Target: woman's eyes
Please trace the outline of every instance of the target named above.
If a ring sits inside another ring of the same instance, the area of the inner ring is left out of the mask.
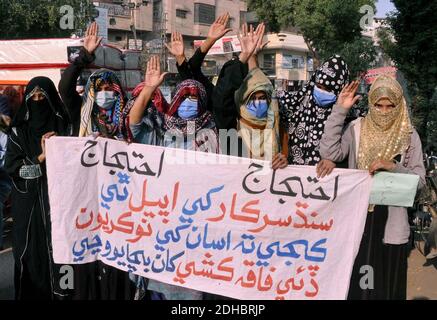
[[[393,105],[389,105],[385,106],[381,105],[375,105],[375,107],[379,109],[385,107],[392,109],[396,107]]]

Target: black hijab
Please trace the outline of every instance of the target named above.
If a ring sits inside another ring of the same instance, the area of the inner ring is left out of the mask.
[[[11,127],[16,129],[15,133],[19,140],[21,146],[27,154],[31,157],[39,155],[42,151],[40,146],[41,142],[41,138],[45,133],[53,131],[61,136],[66,135],[70,135],[71,127],[68,113],[61,100],[54,84],[48,77],[34,77],[27,85],[22,104],[12,122]],[[33,101],[32,97],[37,90],[42,92],[45,98],[40,101]]]
[[[333,106],[323,107],[319,106],[313,97],[313,90],[317,83],[324,85],[329,90],[338,96],[342,89],[349,81],[349,70],[347,65],[343,58],[335,54],[327,60],[319,67],[305,86],[299,91],[290,93],[286,92],[278,92],[282,122],[289,135],[289,148],[288,160],[290,164],[299,165],[315,165],[321,160],[319,152],[319,145],[327,118],[331,113]]]

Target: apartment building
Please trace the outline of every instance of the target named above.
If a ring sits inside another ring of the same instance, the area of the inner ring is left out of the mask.
[[[105,0],[93,2],[97,7],[107,9],[108,11],[108,40],[110,43],[126,49],[129,47],[129,40],[134,40],[135,34],[137,39],[145,43],[152,41],[159,43],[163,35],[168,35],[173,31],[178,31],[184,35],[188,52],[193,49],[193,40],[205,38],[207,35],[209,27],[217,17],[226,12],[229,12],[231,16],[229,26],[234,29],[234,34],[236,34],[240,26],[241,18],[246,13],[247,9],[246,1],[238,0]]]
[[[258,21],[255,14],[247,11],[247,1],[239,0],[108,0],[95,2],[95,6],[108,9],[108,42],[123,49],[135,49],[135,45],[140,49],[151,54],[160,54],[166,60],[169,71],[173,73],[177,73],[174,58],[167,56],[163,47],[164,42],[169,39],[171,32],[176,31],[183,33],[187,57],[191,56],[196,48],[194,44],[195,40],[206,38],[210,26],[219,15],[229,12],[230,16],[229,27],[233,29],[227,36],[236,36],[242,23],[247,22],[257,25]],[[276,34],[267,34],[269,44],[260,55],[260,67],[268,74],[275,86],[287,89],[299,88],[310,77],[312,61],[309,51],[302,37],[296,33],[287,31]],[[212,77],[217,75],[222,65],[232,57],[232,52],[220,55],[208,55],[204,64],[204,73]]]

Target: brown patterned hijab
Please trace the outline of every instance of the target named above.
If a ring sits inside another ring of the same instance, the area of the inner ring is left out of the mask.
[[[377,78],[370,88],[369,95],[369,113],[362,121],[358,158],[358,169],[368,170],[371,164],[376,160],[393,160],[396,156],[405,152],[410,145],[411,135],[413,131],[406,103],[401,86],[396,80],[390,77],[384,75]],[[388,99],[396,107],[385,114],[376,108],[375,104],[383,98]]]

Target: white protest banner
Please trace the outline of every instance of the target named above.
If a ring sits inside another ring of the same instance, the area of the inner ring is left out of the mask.
[[[315,167],[293,166],[272,172],[269,162],[212,154],[135,144],[106,139],[53,137],[47,141],[47,170],[51,212],[54,262],[61,264],[79,264],[99,260],[117,268],[166,283],[239,299],[346,299],[354,260],[357,253],[364,228],[370,192],[371,178],[366,171],[336,169],[328,178],[316,179]]]

